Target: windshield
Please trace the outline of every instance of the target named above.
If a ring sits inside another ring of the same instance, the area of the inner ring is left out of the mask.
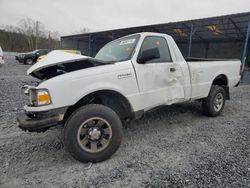
[[[141,35],[132,35],[134,36],[125,37],[111,42],[107,44],[99,51],[95,57],[96,59],[107,62],[112,62],[125,61],[130,59],[132,55],[136,45],[140,36]]]
[[[34,53],[32,54],[39,52],[39,50],[35,50],[27,53]]]

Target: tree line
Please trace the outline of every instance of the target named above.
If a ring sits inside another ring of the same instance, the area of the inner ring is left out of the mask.
[[[26,18],[26,19],[19,20],[21,21],[17,24],[17,26],[8,25],[6,26],[2,26],[2,29],[0,29],[0,46],[2,47],[3,51],[16,52],[25,52],[32,51],[36,49],[56,49],[60,48],[60,44],[59,35],[57,32],[53,32],[46,30],[46,28],[44,24],[38,21],[35,21],[29,18]]]

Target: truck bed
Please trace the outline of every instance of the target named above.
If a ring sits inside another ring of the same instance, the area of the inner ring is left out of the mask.
[[[233,87],[239,82],[240,78],[240,66],[241,64],[240,60],[219,60],[205,59],[203,60],[198,58],[194,58],[193,60],[191,57],[187,63],[189,67],[191,80],[192,90],[192,97],[193,99],[206,97],[208,94],[213,81],[217,76],[221,76],[225,77],[225,79],[229,88]]]

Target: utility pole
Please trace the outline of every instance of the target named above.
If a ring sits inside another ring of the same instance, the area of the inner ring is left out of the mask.
[[[51,51],[51,39],[50,30],[49,33],[49,48]]]
[[[40,22],[36,21],[36,34],[35,47],[37,50],[38,46],[38,38],[39,32],[38,34],[39,30],[39,23]]]

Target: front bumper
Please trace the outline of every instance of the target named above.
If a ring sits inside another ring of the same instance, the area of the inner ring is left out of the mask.
[[[44,131],[51,127],[55,126],[63,122],[63,118],[67,108],[59,108],[61,109],[50,110],[52,111],[36,112],[25,112],[18,114],[17,119],[17,120],[19,124],[19,128],[20,128],[25,131],[27,130],[31,132],[39,132]]]

